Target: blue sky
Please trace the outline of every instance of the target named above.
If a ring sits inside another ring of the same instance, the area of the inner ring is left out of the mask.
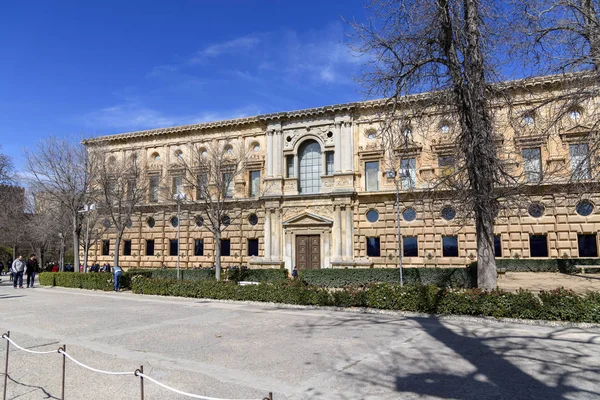
[[[0,69],[0,142],[3,152],[12,155],[18,168],[22,167],[22,149],[34,146],[37,139],[50,135],[78,138],[167,126],[194,123],[361,100],[365,97],[353,79],[359,72],[361,60],[350,53],[347,46],[349,28],[341,18],[364,20],[366,0],[322,1],[220,1],[184,0],[70,1],[22,0],[3,3],[0,18],[0,43],[2,50]]]

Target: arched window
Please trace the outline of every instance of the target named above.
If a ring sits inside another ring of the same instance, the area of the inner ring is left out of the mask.
[[[320,193],[322,162],[321,149],[319,143],[313,140],[308,140],[300,146],[298,154],[299,160],[299,176],[298,187],[299,193]]]

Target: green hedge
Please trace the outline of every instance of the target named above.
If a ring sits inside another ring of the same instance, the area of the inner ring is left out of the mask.
[[[142,276],[160,279],[177,279],[177,269],[131,269],[126,272],[132,275],[142,275]],[[199,269],[181,269],[180,272],[182,280],[215,280],[215,270]]]
[[[222,269],[222,277],[224,280],[261,282],[266,281],[278,281],[287,277],[287,270],[283,269]],[[140,275],[145,277],[161,279],[177,279],[177,269],[132,269],[127,272],[131,275]],[[191,270],[187,269],[181,269],[181,280],[188,280],[192,281],[201,280],[215,280],[215,271],[208,269]]]
[[[560,289],[548,292],[542,292],[538,297],[527,291],[512,293],[497,291],[487,292],[476,289],[455,290],[442,288],[432,285],[409,285],[402,287],[392,284],[376,284],[361,288],[348,288],[332,291],[319,287],[309,286],[301,282],[262,283],[258,285],[240,286],[232,282],[182,281],[159,279],[150,279],[139,276],[132,279],[132,289],[135,293],[187,297],[282,303],[288,304],[349,307],[368,307],[382,309],[441,314],[450,314],[530,319],[560,320],[564,321],[600,323],[600,294],[594,293],[580,296],[571,291]]]
[[[240,281],[263,282],[276,282],[287,278],[287,269],[229,269],[227,272],[227,279],[234,281]]]
[[[310,270],[302,271],[300,275],[301,279],[308,284],[322,287],[337,288],[356,286],[364,286],[373,283],[399,283],[399,270],[395,268],[378,268],[360,269],[330,269]],[[476,267],[469,267],[465,268],[403,268],[403,279],[404,283],[414,285],[433,285],[441,287],[452,287],[469,288],[476,287],[477,283]]]
[[[85,273],[63,272],[44,272],[39,274],[39,279],[40,285],[47,286],[56,286],[76,288],[109,291],[113,290],[114,286],[112,273]],[[121,288],[131,288],[131,276],[125,273],[121,277]]]
[[[497,269],[503,269],[508,272],[553,272],[572,273],[577,271],[576,266],[592,266],[596,265],[600,268],[600,259],[593,259],[579,258],[577,259],[496,259],[496,265]],[[477,268],[477,261],[469,265],[470,268]]]

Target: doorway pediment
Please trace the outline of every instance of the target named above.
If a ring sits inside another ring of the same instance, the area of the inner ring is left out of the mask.
[[[327,218],[308,212],[306,212],[299,215],[293,217],[283,222],[283,227],[292,227],[315,226],[327,226],[331,227],[333,225],[333,221]]]

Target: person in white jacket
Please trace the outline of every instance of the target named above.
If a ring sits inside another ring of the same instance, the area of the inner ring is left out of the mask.
[[[23,286],[23,275],[26,270],[26,264],[24,260],[22,255],[19,255],[18,258],[13,261],[11,268],[14,276],[13,281],[13,285],[16,290],[17,284],[22,290]]]

